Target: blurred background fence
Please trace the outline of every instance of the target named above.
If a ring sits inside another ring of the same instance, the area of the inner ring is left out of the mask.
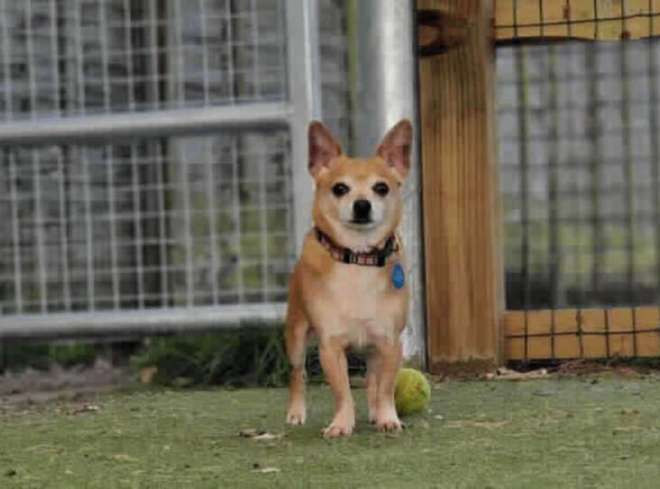
[[[496,8],[498,125],[500,178],[504,212],[507,309],[520,312],[509,313],[504,324],[508,358],[523,359],[659,355],[660,313],[660,152],[658,131],[660,43],[652,37],[658,33],[660,11],[655,2],[549,1],[499,1]]]
[[[348,15],[356,9],[339,0],[300,1],[296,0],[0,0],[0,337],[110,335],[125,332],[142,334],[282,322],[286,299],[288,276],[311,220],[312,181],[307,172],[306,131],[309,120],[322,118],[351,153],[354,148],[353,118],[358,90],[355,71],[357,47],[348,40]],[[417,192],[413,183],[408,193],[410,222],[418,221]],[[408,231],[412,268],[420,265],[415,256],[417,236]],[[420,352],[421,316],[410,315]],[[412,34],[412,5],[404,1],[411,22],[401,26]],[[405,114],[391,113],[386,121],[371,121],[377,127]],[[414,48],[411,41],[407,58],[412,68]],[[413,283],[420,274],[411,269]]]
[[[508,286],[508,306],[515,309],[549,307],[643,305],[655,303],[659,296],[660,258],[656,252],[660,233],[660,201],[658,197],[658,114],[656,64],[660,59],[657,40],[624,43],[590,44],[574,42],[560,45],[504,48],[498,49],[500,158],[506,225]]]
[[[109,323],[127,322],[117,313],[177,307],[263,304],[262,308],[220,308],[176,317],[179,323],[211,323],[280,319],[286,295],[286,283],[303,220],[293,211],[294,163],[304,168],[302,139],[308,119],[321,115],[314,107],[320,83],[307,47],[318,48],[317,15],[294,2],[271,0],[144,0],[3,0],[0,4],[0,111],[4,144],[0,152],[0,288],[1,332],[33,335],[35,324],[58,320],[52,314],[113,311],[115,319],[105,316]],[[76,314],[61,317],[60,326],[103,317]],[[169,314],[135,316],[137,322],[162,322]],[[306,205],[310,193],[298,191],[297,204]]]

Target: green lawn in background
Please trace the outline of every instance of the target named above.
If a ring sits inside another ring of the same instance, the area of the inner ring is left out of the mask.
[[[85,410],[82,401],[54,402],[25,408],[5,407],[0,413],[0,488],[92,488],[421,488],[657,488],[660,477],[660,375],[626,378],[600,375],[520,382],[498,381],[445,382],[435,386],[429,413],[408,419],[408,428],[398,436],[377,433],[367,424],[363,389],[354,390],[359,406],[357,433],[350,439],[326,442],[319,433],[329,418],[333,403],[327,386],[310,386],[310,412],[307,426],[287,429],[284,424],[285,389],[205,390],[151,390],[109,394],[93,398]],[[284,437],[262,441],[238,436],[242,429],[263,430]],[[263,468],[276,468],[277,472],[261,473]]]

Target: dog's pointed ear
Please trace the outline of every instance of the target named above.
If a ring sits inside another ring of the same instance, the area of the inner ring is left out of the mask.
[[[329,130],[320,122],[316,121],[312,121],[309,126],[308,133],[309,158],[308,165],[310,174],[315,177],[320,173],[323,168],[329,168],[333,161],[335,159],[342,154],[342,149]]]
[[[393,127],[389,130],[383,139],[377,150],[377,155],[384,159],[402,178],[406,177],[410,168],[410,155],[412,143],[413,131],[411,122],[407,119],[402,119]]]

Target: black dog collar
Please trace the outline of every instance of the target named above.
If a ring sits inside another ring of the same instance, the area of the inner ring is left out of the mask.
[[[315,233],[318,241],[330,254],[335,260],[347,264],[354,264],[364,266],[371,266],[384,267],[388,257],[399,250],[398,240],[395,235],[390,235],[382,249],[376,249],[371,252],[358,253],[348,248],[340,247],[333,243],[329,237],[318,228],[314,228]]]

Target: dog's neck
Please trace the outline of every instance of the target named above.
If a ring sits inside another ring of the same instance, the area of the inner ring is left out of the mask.
[[[374,248],[367,252],[357,252],[351,249],[337,245],[322,231],[318,227],[314,227],[314,232],[317,240],[328,252],[335,260],[347,264],[353,264],[365,266],[374,266],[381,267],[385,266],[388,258],[399,250],[399,243],[394,233],[388,237],[381,248]]]

